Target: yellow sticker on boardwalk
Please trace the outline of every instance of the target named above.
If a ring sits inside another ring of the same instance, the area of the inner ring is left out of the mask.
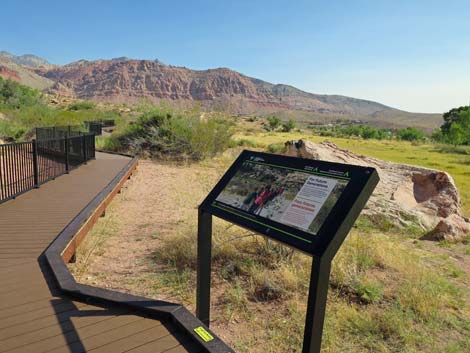
[[[202,326],[200,326],[194,329],[194,330],[199,337],[205,342],[208,342],[213,340],[215,338]]]

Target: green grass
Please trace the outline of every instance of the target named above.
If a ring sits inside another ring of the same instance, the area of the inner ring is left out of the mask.
[[[120,150],[121,146],[119,142],[115,139],[112,137],[108,137],[98,136],[95,141],[96,145],[95,145],[97,150],[108,151],[115,152]]]

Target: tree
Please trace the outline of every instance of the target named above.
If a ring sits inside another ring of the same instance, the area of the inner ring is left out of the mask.
[[[449,143],[456,145],[463,144],[470,144],[470,106],[461,107],[452,109],[448,112],[443,115],[445,121],[441,128],[442,135],[444,140]]]
[[[419,141],[424,140],[425,136],[424,132],[415,128],[409,127],[408,128],[402,129],[397,130],[396,134],[399,139],[409,141]]]
[[[450,126],[449,130],[447,134],[447,141],[455,146],[463,144],[465,141],[464,134],[464,130],[460,123],[455,122],[450,125]]]
[[[282,123],[282,131],[285,132],[289,132],[296,127],[296,122],[292,119],[290,119],[286,122]]]
[[[461,114],[466,112],[470,112],[470,106],[460,106],[462,107],[454,108],[443,114],[444,123],[441,127],[441,129],[444,135],[448,133],[452,124],[452,123],[457,122],[461,119]]]

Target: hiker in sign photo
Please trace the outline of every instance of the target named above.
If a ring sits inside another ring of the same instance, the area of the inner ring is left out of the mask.
[[[271,185],[269,185],[262,189],[262,190],[257,197],[252,205],[249,210],[250,213],[256,213],[256,212],[263,204],[269,196]]]
[[[281,196],[285,189],[284,187],[279,187],[277,188],[272,188],[266,196],[266,198],[261,206],[257,209],[255,213],[259,215],[263,209],[264,208],[268,206],[279,196]]]
[[[258,190],[256,190],[250,193],[243,201],[242,209],[245,211],[249,211],[254,202],[258,196],[262,189]]]

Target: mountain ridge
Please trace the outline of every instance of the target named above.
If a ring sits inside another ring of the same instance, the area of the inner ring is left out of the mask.
[[[121,57],[107,60],[103,59],[91,61],[81,60],[61,66],[50,64],[46,61],[50,66],[39,65],[40,60],[34,60],[33,66],[16,64],[30,70],[39,77],[45,78],[49,84],[44,89],[50,93],[74,98],[115,103],[135,104],[144,99],[156,104],[164,100],[177,105],[190,106],[196,102],[206,109],[220,109],[235,114],[254,114],[258,115],[277,114],[284,118],[288,116],[297,120],[308,122],[323,120],[328,121],[341,118],[359,120],[380,126],[393,127],[414,126],[429,130],[438,127],[442,118],[437,114],[410,113],[373,101],[339,95],[317,94],[303,91],[291,85],[275,84],[256,78],[250,77],[227,68],[219,68],[203,70],[194,70],[184,67],[166,65],[158,60],[143,60]]]
[[[0,51],[0,58],[7,59],[19,65],[35,68],[43,67],[48,69],[57,66],[50,63],[45,59],[32,54],[25,54],[17,56],[6,51]]]

